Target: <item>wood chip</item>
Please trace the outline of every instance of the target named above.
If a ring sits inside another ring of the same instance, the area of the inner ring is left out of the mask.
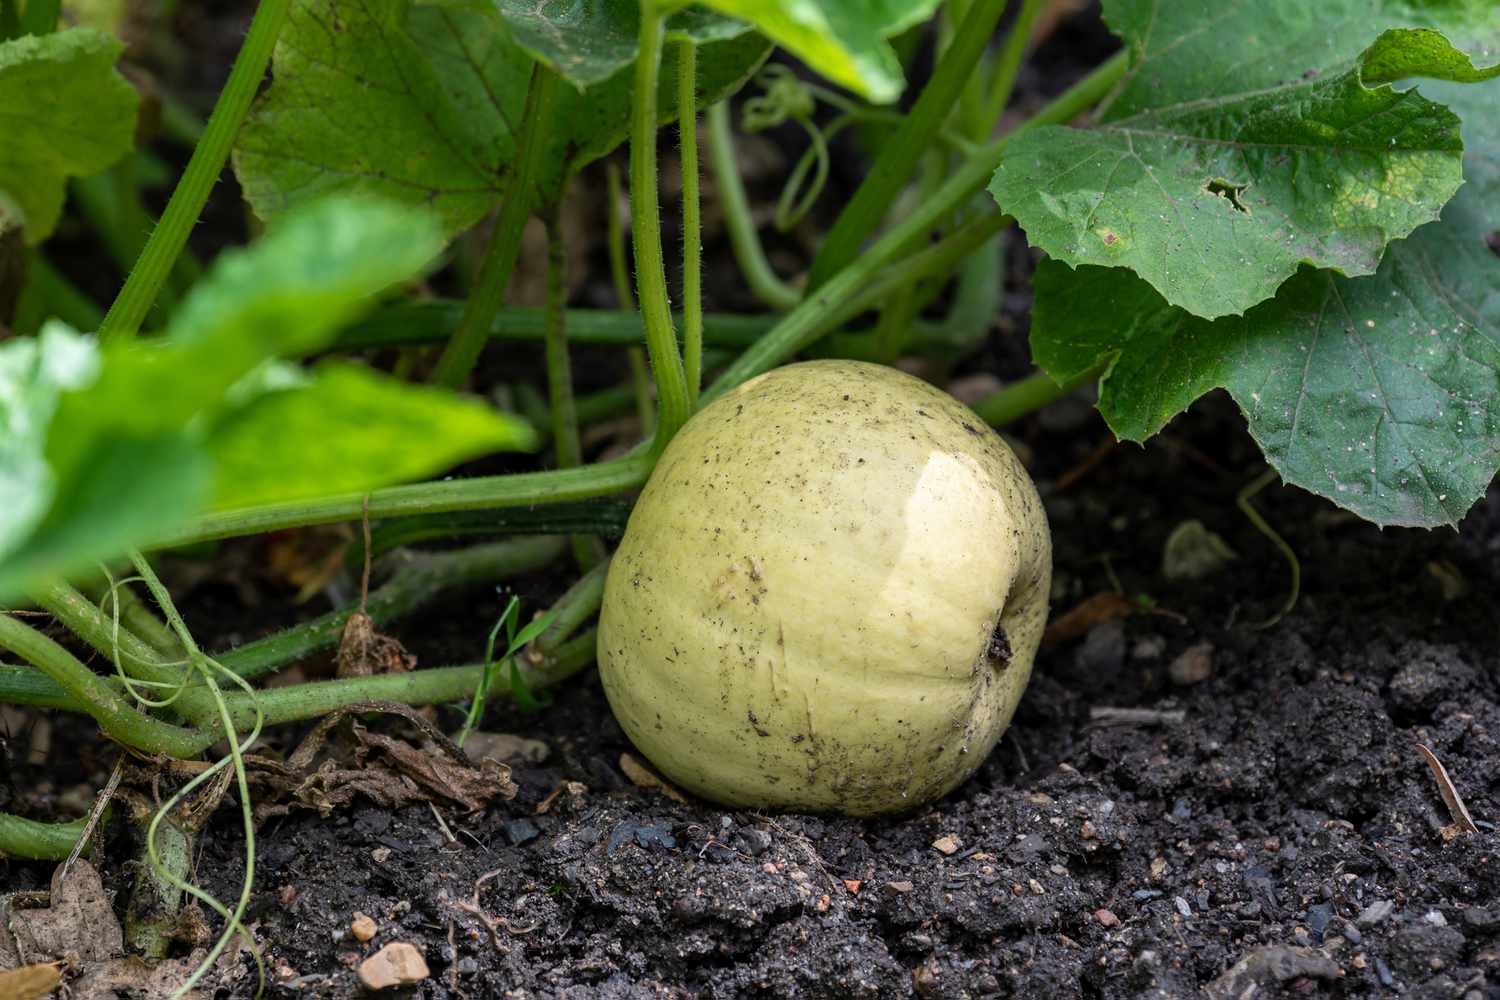
[[[686,796],[674,786],[667,782],[641,761],[628,752],[620,754],[619,767],[629,780],[638,787],[659,790],[670,799],[682,803],[687,803]]]
[[[1093,594],[1058,617],[1046,628],[1042,641],[1044,647],[1081,638],[1095,624],[1125,618],[1137,609],[1124,595],[1111,591]]]
[[[428,977],[430,972],[421,951],[412,944],[404,942],[393,942],[360,964],[358,974],[360,981],[367,989],[378,990],[420,982]]]
[[[49,994],[61,984],[61,972],[59,963],[41,963],[27,965],[0,972],[0,996],[12,1000],[36,1000]]]
[[[1428,766],[1436,778],[1441,795],[1459,832],[1475,833],[1479,832],[1462,799],[1443,765],[1431,750],[1422,743],[1416,746],[1425,757]]]
[[[949,835],[945,835],[932,842],[931,847],[936,850],[945,855],[951,856],[959,850],[959,844],[953,836]]]

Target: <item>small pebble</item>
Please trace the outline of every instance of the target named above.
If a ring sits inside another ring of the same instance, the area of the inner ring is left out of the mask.
[[[529,819],[520,818],[506,822],[503,827],[506,838],[512,846],[520,846],[536,838],[540,832],[538,826]]]
[[[1213,644],[1205,642],[1190,647],[1173,660],[1168,669],[1169,677],[1174,684],[1181,686],[1195,685],[1209,678],[1213,672]]]
[[[377,932],[377,926],[374,920],[366,914],[359,912],[355,912],[350,926],[350,930],[355,939],[363,943],[371,940]]]
[[[769,849],[772,844],[772,837],[766,831],[751,827],[747,827],[740,830],[738,836],[747,847],[752,855],[759,856]]]
[[[1392,900],[1379,900],[1368,905],[1356,917],[1356,924],[1361,927],[1372,927],[1384,920],[1393,912],[1395,905]]]
[[[1308,926],[1318,941],[1322,940],[1325,930],[1331,921],[1334,914],[1332,905],[1327,903],[1320,903],[1308,907],[1306,917]]]
[[[369,990],[380,990],[395,986],[417,983],[427,978],[430,973],[421,951],[412,944],[405,942],[393,942],[360,964],[358,974],[361,983]]]
[[[931,847],[944,855],[951,855],[957,852],[959,848],[959,844],[953,836],[949,835],[945,835],[932,842]]]
[[[1388,987],[1394,985],[1394,977],[1390,969],[1383,959],[1376,957],[1373,964],[1378,978],[1383,985]]]
[[[1120,923],[1119,918],[1110,910],[1105,908],[1101,908],[1093,912],[1093,916],[1099,924],[1105,927],[1117,927]]]
[[[1193,914],[1190,906],[1186,899],[1181,896],[1175,896],[1173,900],[1175,906],[1180,915],[1187,918]]]

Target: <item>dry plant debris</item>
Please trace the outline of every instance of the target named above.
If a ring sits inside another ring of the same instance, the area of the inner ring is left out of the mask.
[[[496,797],[508,799],[517,794],[507,765],[489,758],[474,762],[431,722],[412,708],[391,702],[366,702],[349,706],[321,720],[284,764],[257,760],[253,780],[273,793],[256,807],[258,822],[302,808],[313,809],[326,816],[361,796],[387,808],[443,800],[474,813]],[[372,732],[353,717],[371,713],[397,714],[413,724],[428,740],[422,748],[391,736]],[[330,736],[338,729],[342,738],[330,748]]]

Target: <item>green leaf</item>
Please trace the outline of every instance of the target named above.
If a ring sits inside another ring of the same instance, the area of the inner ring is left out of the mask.
[[[797,56],[829,80],[878,103],[889,103],[899,97],[905,83],[898,59],[886,39],[930,17],[937,6],[937,0],[706,0],[706,6],[749,22],[768,37]]]
[[[78,459],[61,475],[51,459],[58,406],[96,382],[102,365],[95,342],[53,320],[34,338],[22,338],[0,346],[0,510],[0,606],[16,597],[26,584],[119,552],[135,542],[180,525],[203,499],[207,481],[207,461],[177,433],[118,439],[95,434],[70,442]],[[107,423],[113,414],[99,413],[98,422]]]
[[[262,394],[237,409],[215,427],[206,442],[217,469],[213,507],[225,508],[365,491],[443,471],[461,461],[497,450],[530,450],[537,445],[534,429],[519,418],[495,411],[477,400],[432,388],[410,385],[352,364],[326,364],[301,382]]]
[[[18,217],[29,244],[35,245],[51,234],[61,216],[66,178],[102,172],[133,147],[138,94],[113,68],[123,48],[120,42],[94,29],[75,28],[43,36],[27,36],[0,43],[0,229],[7,217]]]
[[[53,323],[36,341],[15,341],[0,352],[0,429],[15,431],[0,441],[0,500],[10,500],[20,512],[0,533],[0,602],[29,583],[61,575],[171,532],[208,504],[213,486],[213,453],[205,441],[210,429],[260,398],[245,377],[275,355],[307,353],[324,346],[385,287],[418,272],[440,248],[441,234],[429,212],[350,196],[313,205],[285,219],[248,250],[226,252],[181,306],[165,336],[99,350],[95,343]],[[320,467],[333,489],[347,486],[346,470],[321,467],[329,442],[304,427],[285,442],[272,433],[260,444],[290,462],[296,453],[303,459],[288,475]],[[441,428],[458,442],[438,441],[425,447],[441,460],[478,439],[477,424],[460,426],[457,419]],[[420,463],[397,455],[376,478],[385,483]],[[392,399],[381,397],[394,413],[419,419]],[[492,434],[486,441],[495,446],[517,443]],[[472,405],[449,399],[451,405],[470,413]]]
[[[636,0],[494,0],[516,44],[581,90],[603,82],[636,61],[641,12]],[[748,24],[695,6],[671,15],[667,23],[667,39],[691,40],[699,45],[738,38],[752,29]]]
[[[45,457],[46,431],[62,392],[91,383],[97,375],[98,357],[91,341],[58,324],[48,324],[36,338],[17,339],[0,345],[0,510],[6,513],[0,521],[0,554],[14,549],[44,516],[55,494],[55,482]]]
[[[296,0],[274,56],[274,83],[260,100],[239,137],[233,158],[236,172],[257,215],[269,219],[310,198],[334,191],[362,191],[435,209],[450,236],[479,221],[500,199],[511,171],[532,58],[512,41],[499,12],[487,5],[410,3],[405,0]],[[633,49],[620,70],[583,94],[567,87],[560,96],[537,197],[554,201],[566,177],[619,144],[628,133]],[[767,44],[751,33],[706,43],[700,56],[699,101],[710,104],[740,86],[765,56]],[[676,116],[675,69],[670,59],[664,68],[659,104],[663,122]],[[618,53],[589,64],[597,68],[619,58]]]
[[[1500,112],[1482,91],[1444,93],[1464,113],[1469,181],[1443,211],[1443,219],[1390,246],[1375,276],[1354,279],[1304,268],[1273,299],[1240,316],[1208,321],[1169,305],[1145,282],[1122,269],[1079,268],[1045,260],[1037,273],[1032,345],[1036,361],[1058,380],[1081,374],[1102,360],[1110,365],[1101,382],[1100,410],[1118,435],[1134,440],[1147,438],[1200,395],[1217,387],[1227,388],[1244,413],[1251,433],[1283,478],[1380,524],[1430,526],[1455,524],[1488,486],[1500,462],[1500,261],[1487,242],[1500,226]]]
[[[229,388],[270,357],[305,354],[326,345],[341,327],[374,304],[375,293],[420,271],[438,252],[442,239],[437,225],[428,212],[366,198],[347,196],[322,200],[283,220],[250,248],[223,252],[208,275],[182,302],[165,337],[114,346],[106,350],[100,378],[85,390],[65,396],[49,435],[49,462],[64,479],[87,459],[86,453],[100,435],[116,438],[178,432],[194,418],[220,407]]]
[[[1477,70],[1466,53],[1429,28],[1385,31],[1380,28],[1431,22],[1458,30],[1460,43],[1478,51],[1500,40],[1500,5],[1352,0],[1311,5],[1292,0],[1234,5],[1117,0],[1106,4],[1107,19],[1130,46],[1132,63],[1121,91],[1094,128],[1040,128],[1016,137],[989,188],[1002,208],[1016,216],[1031,242],[1066,263],[1130,267],[1172,303],[1207,318],[1237,314],[1268,298],[1303,262],[1357,276],[1375,271],[1386,243],[1435,218],[1461,182],[1461,145],[1457,116],[1413,90],[1399,91],[1385,83],[1410,77],[1476,80],[1500,74],[1500,67]]]

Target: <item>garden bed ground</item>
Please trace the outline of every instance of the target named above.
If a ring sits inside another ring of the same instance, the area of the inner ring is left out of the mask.
[[[904,820],[875,822],[729,811],[635,787],[618,768],[626,744],[591,673],[578,677],[542,715],[496,712],[486,727],[544,741],[546,763],[517,767],[518,798],[477,815],[371,808],[270,821],[259,834],[253,921],[283,995],[349,996],[360,992],[353,965],[380,946],[399,939],[422,948],[432,972],[415,996],[948,997],[1004,995],[1175,996],[1280,995],[1494,996],[1500,952],[1492,768],[1500,726],[1495,594],[1500,591],[1500,489],[1457,532],[1376,531],[1295,490],[1271,490],[1257,501],[1303,559],[1304,592],[1294,612],[1267,630],[1245,627],[1278,605],[1288,568],[1232,504],[1253,454],[1228,406],[1209,402],[1144,450],[1117,447],[1066,490],[1057,485],[1102,435],[1093,417],[1055,412],[1026,433],[1057,539],[1058,612],[1114,585],[1155,599],[1158,610],[1095,625],[1080,639],[1046,648],[1013,728],[976,777],[936,806]],[[1207,581],[1172,585],[1159,574],[1166,534],[1190,516],[1220,532],[1241,557]],[[400,631],[430,663],[459,657],[472,638],[472,612],[496,598],[480,592]],[[199,879],[224,899],[237,892],[243,845],[227,812],[199,858]],[[1417,743],[1440,757],[1482,830],[1458,836]],[[120,838],[107,856],[107,884],[124,898],[130,845]],[[1145,708],[1156,720],[1104,727],[1089,721],[1096,708]],[[45,885],[49,866],[0,862],[7,886]],[[27,735],[10,733],[12,789],[43,776],[18,761]],[[356,911],[378,921],[375,940],[360,945],[347,930]],[[588,786],[536,816],[537,803],[566,780]],[[1197,684],[1174,682],[1170,665],[1192,649],[1186,680],[1210,668]],[[250,988],[245,958],[231,992]]]
[[[326,818],[304,813],[268,821],[259,832],[251,916],[276,996],[359,996],[355,965],[390,941],[422,949],[431,974],[408,995],[437,998],[1166,996],[1500,996],[1500,910],[1495,830],[1500,801],[1492,774],[1500,731],[1500,489],[1493,488],[1456,532],[1379,531],[1298,490],[1270,487],[1255,502],[1302,560],[1302,597],[1290,615],[1261,630],[1289,587],[1287,562],[1234,505],[1235,493],[1263,467],[1231,404],[1211,396],[1144,449],[1115,445],[1084,399],[1067,400],[1014,429],[1045,497],[1057,547],[1054,617],[1113,590],[1153,605],[1047,646],[1012,729],[974,778],[937,805],[907,818],[877,822],[728,811],[636,786],[619,767],[628,748],[591,671],[576,677],[540,715],[496,708],[484,728],[545,743],[545,761],[515,766],[516,798],[470,815],[423,805],[392,811],[359,802]],[[33,715],[12,712],[0,732],[0,807],[41,817],[75,815],[108,774],[113,751],[80,722],[56,719],[45,741]],[[178,586],[195,632],[211,644],[241,641],[317,611],[253,577],[226,582],[224,566],[254,566],[264,549],[230,545],[208,583]],[[503,598],[489,588],[449,595],[437,609],[392,628],[425,665],[475,660]],[[1193,517],[1222,535],[1239,557],[1203,581],[1170,582],[1160,568],[1168,534]],[[1097,25],[1060,34],[1022,79],[1022,103],[1062,88],[1110,44]],[[202,845],[196,878],[222,900],[237,895],[245,849],[233,811],[223,810]],[[1024,375],[1025,293],[1010,292],[1002,329],[968,368]],[[1458,836],[1418,743],[1440,757],[1481,829]],[[106,885],[122,910],[138,845],[117,830],[101,858]],[[745,304],[723,241],[709,248],[709,289],[722,309]],[[249,996],[254,966],[240,953],[211,978],[206,995]],[[0,860],[0,888],[45,888],[52,865]],[[575,304],[612,305],[599,247]],[[556,596],[567,579],[545,576],[517,584],[531,609]],[[619,365],[582,353],[579,378],[616,377]],[[356,912],[375,919],[375,938],[362,944],[349,931]],[[244,11],[194,29],[234,37]],[[235,191],[218,217],[239,225]],[[305,729],[272,734],[282,751]],[[772,248],[798,260],[795,239]],[[1096,709],[1128,711],[1102,725]],[[207,226],[200,239],[238,239]],[[571,781],[544,814],[537,806]],[[63,261],[81,276],[91,263]]]

